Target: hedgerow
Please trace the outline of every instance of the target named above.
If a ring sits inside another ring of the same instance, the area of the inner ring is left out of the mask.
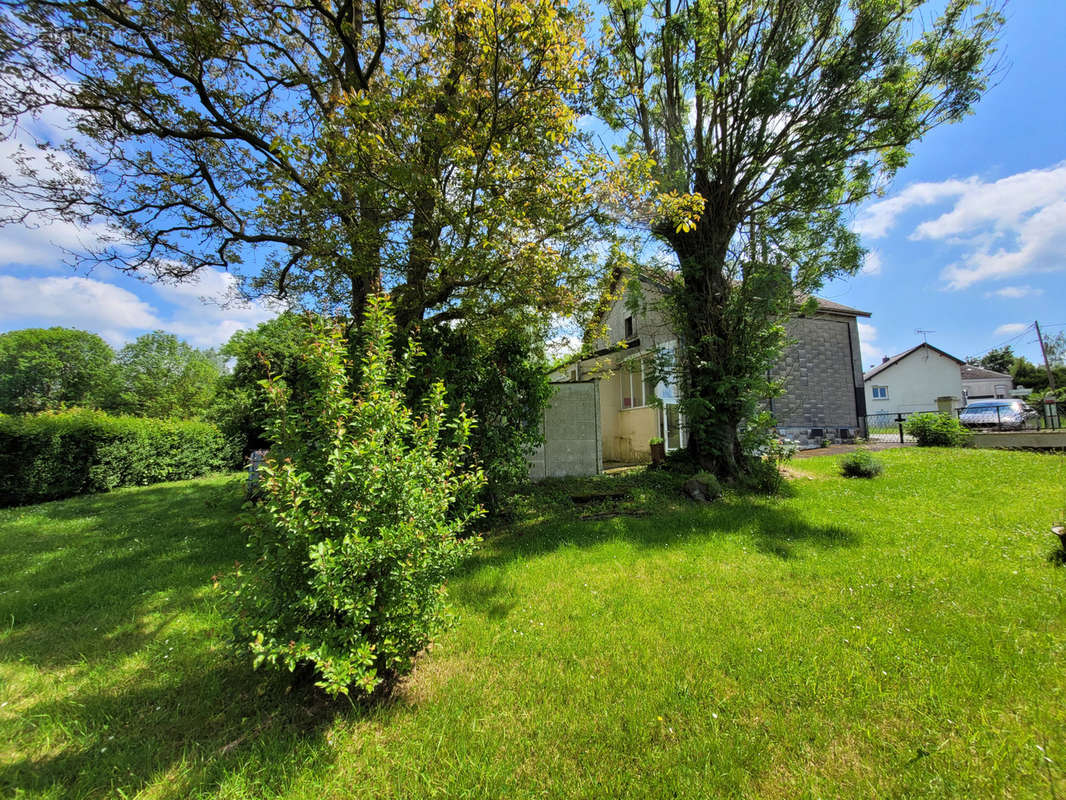
[[[0,505],[7,506],[33,503],[130,486],[185,479],[232,468],[238,465],[239,455],[218,429],[209,424],[197,421],[146,419],[110,415],[104,412],[82,409],[31,415],[0,416]]]

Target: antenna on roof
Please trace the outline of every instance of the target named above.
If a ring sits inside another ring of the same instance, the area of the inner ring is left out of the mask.
[[[927,335],[930,334],[936,333],[936,331],[932,330],[919,329],[915,329],[915,333],[923,336],[923,343],[927,343]]]

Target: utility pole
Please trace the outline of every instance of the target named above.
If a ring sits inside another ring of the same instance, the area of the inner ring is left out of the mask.
[[[1038,338],[1046,371],[1048,376],[1050,391],[1055,391],[1056,387],[1052,370],[1049,364],[1043,340],[1038,321],[1035,321],[1034,324]]]

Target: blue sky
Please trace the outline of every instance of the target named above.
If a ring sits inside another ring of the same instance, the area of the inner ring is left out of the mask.
[[[1015,352],[1034,360],[1040,355],[1032,330],[1018,337],[1023,327],[1037,320],[1052,334],[1066,329],[1066,151],[1066,3],[1061,0],[1014,0],[1007,10],[1008,21],[1001,47],[1006,69],[970,117],[957,124],[937,129],[914,146],[914,158],[898,175],[884,197],[868,202],[858,211],[854,225],[870,253],[865,274],[826,286],[821,295],[873,313],[861,330],[865,366],[923,341],[916,329],[932,330],[927,341],[961,358],[981,353],[1010,340]]]
[[[1036,319],[1052,333],[1066,330],[1066,4],[1062,0],[1013,0],[1001,48],[1005,70],[973,114],[960,123],[936,130],[914,147],[914,157],[885,193],[857,210],[854,226],[871,252],[863,274],[825,286],[823,296],[873,313],[861,328],[865,366],[921,342],[917,329],[929,330],[928,342],[962,358],[1010,341],[1016,352],[1036,360],[1035,334],[1022,330]],[[33,326],[63,325],[97,331],[115,346],[155,327],[173,331],[199,347],[221,344],[235,331],[268,319],[274,312],[262,305],[223,308],[200,299],[225,296],[231,281],[224,273],[205,273],[200,283],[177,286],[150,285],[102,266],[90,274],[74,273],[64,265],[60,246],[73,247],[93,239],[93,232],[56,224],[35,229],[0,228],[0,331]],[[0,159],[10,154],[12,143],[0,143]]]

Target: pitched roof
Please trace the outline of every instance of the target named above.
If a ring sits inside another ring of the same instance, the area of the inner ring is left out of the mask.
[[[922,343],[884,361],[867,372],[863,374],[864,381],[868,380],[877,374],[901,361],[905,358],[917,351],[924,348],[931,350],[956,362],[961,366],[965,363],[956,357],[951,355],[940,349],[926,343]]]
[[[833,313],[842,315],[853,316],[871,317],[871,313],[863,311],[838,303],[815,296],[814,298],[817,304],[818,311],[825,313]]]
[[[961,376],[963,380],[994,379],[1001,379],[999,378],[1011,379],[1011,375],[970,364],[963,364],[961,368]]]

